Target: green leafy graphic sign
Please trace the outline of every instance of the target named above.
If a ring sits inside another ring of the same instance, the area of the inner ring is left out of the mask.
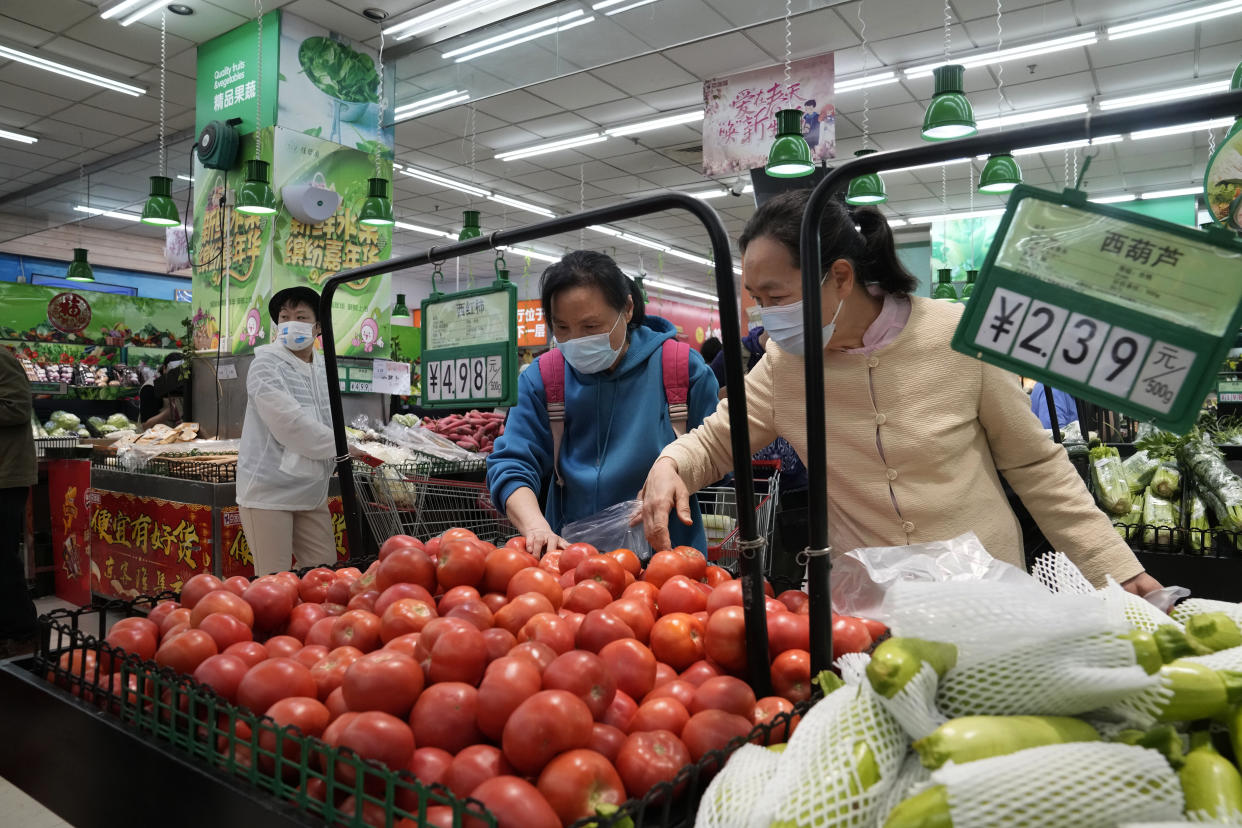
[[[953,282],[962,282],[966,280],[968,270],[981,268],[1001,220],[1001,215],[936,221],[932,223],[930,235],[931,245],[931,271],[933,275],[940,269],[951,269]]]
[[[259,78],[259,61],[258,22],[252,21],[200,45],[197,52],[196,132],[200,132],[212,120],[243,119],[236,129],[243,134],[254,132],[256,109],[261,100],[263,109],[262,124],[274,124],[277,105],[277,84],[278,48],[281,20],[279,11],[273,11],[263,16],[263,77]]]
[[[126,347],[180,348],[188,306],[182,302],[88,291],[75,291],[13,283],[0,283],[0,339],[29,342]]]

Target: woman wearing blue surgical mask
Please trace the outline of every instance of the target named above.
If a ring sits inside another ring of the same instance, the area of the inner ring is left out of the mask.
[[[309,287],[299,286],[278,291],[269,302],[272,343],[257,346],[246,375],[247,403],[238,458],[236,494],[243,529],[254,559],[255,573],[261,575],[290,569],[335,563],[337,557],[334,532],[327,504],[329,481],[334,469],[335,446],[323,359],[314,347],[321,330],[318,321],[319,295]]]
[[[682,343],[664,344],[675,339],[676,329],[666,320],[645,314],[641,292],[608,255],[591,251],[574,251],[545,271],[540,282],[542,304],[554,338],[554,348],[519,375],[518,398],[487,462],[487,483],[493,499],[526,539],[528,551],[535,555],[564,546],[560,527],[635,497],[658,453],[676,438],[675,427],[695,428],[716,408],[717,382],[697,352]],[[707,550],[696,502],[687,502],[689,523],[674,528],[673,542]],[[686,406],[670,408],[669,393],[686,396]],[[558,419],[558,400],[563,403],[563,419]]]
[[[834,555],[859,547],[896,546],[945,540],[973,531],[992,556],[1024,568],[1020,528],[1001,484],[1003,475],[1056,549],[1066,553],[1097,587],[1111,576],[1139,595],[1159,588],[1093,501],[1062,447],[1048,440],[1016,375],[952,350],[951,341],[962,312],[961,306],[911,295],[918,282],[900,263],[886,219],[874,208],[847,209],[841,202],[829,201],[819,232],[824,272],[817,296],[823,321],[829,536]],[[752,451],[782,436],[806,460],[805,337],[802,322],[800,231],[809,191],[780,194],[757,209],[740,238],[744,287],[756,301],[769,341],[765,355],[746,377],[747,414]],[[727,402],[699,428],[668,447],[651,469],[643,491],[645,529],[654,547],[666,544],[672,510],[684,522],[688,495],[732,468]]]

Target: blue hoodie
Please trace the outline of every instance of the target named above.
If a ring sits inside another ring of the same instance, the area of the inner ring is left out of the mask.
[[[676,438],[669,417],[662,373],[661,343],[676,336],[674,325],[659,317],[647,316],[643,324],[629,331],[629,347],[619,366],[612,373],[581,374],[565,362],[565,425],[558,459],[565,486],[558,487],[552,474],[553,448],[542,377],[537,364],[519,374],[517,403],[509,412],[504,431],[487,461],[487,484],[495,504],[502,510],[509,496],[522,485],[541,493],[546,482],[550,487],[544,514],[553,530],[559,532],[565,524],[585,518],[619,502],[635,499],[661,450]],[[687,430],[696,427],[716,409],[718,385],[713,374],[693,348],[689,356],[689,392]],[[691,498],[693,525],[685,526],[673,515],[669,521],[673,545],[691,545],[706,553],[706,539],[697,502]]]

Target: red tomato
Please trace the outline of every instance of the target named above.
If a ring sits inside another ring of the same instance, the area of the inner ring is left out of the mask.
[[[375,574],[375,587],[382,593],[394,585],[404,583],[419,585],[430,592],[435,590],[437,577],[436,567],[422,549],[411,546],[406,546],[394,550],[382,560]]]
[[[721,669],[715,665],[707,661],[699,661],[692,665],[681,673],[681,679],[684,680],[697,687],[710,678],[722,675]]]
[[[707,594],[700,589],[696,582],[683,575],[675,575],[664,582],[659,591],[658,598],[658,604],[661,615],[676,613],[691,614],[706,610]]]
[[[267,640],[264,645],[269,658],[291,657],[304,646],[302,642],[295,638],[290,636],[285,635],[283,636],[276,636]]]
[[[730,605],[718,609],[710,615],[706,627],[705,653],[709,659],[728,671],[734,673],[741,673],[746,669],[747,661],[745,631],[745,613],[740,605]]]
[[[507,655],[517,642],[513,634],[502,628],[491,628],[482,631],[487,648],[489,662],[494,661]]]
[[[214,612],[209,614],[200,621],[198,628],[210,635],[216,643],[218,651],[222,651],[233,644],[253,639],[252,630],[235,616],[221,612]]]
[[[500,749],[493,746],[480,744],[467,747],[455,756],[445,777],[444,783],[448,789],[460,798],[468,797],[480,784],[489,779],[512,772],[512,768]]]
[[[578,749],[561,754],[548,763],[538,778],[537,788],[565,825],[570,825],[578,820],[597,816],[601,806],[618,806],[626,800],[626,792],[623,782],[609,759],[594,750]]]
[[[310,668],[311,674],[317,686],[317,697],[324,701],[331,692],[342,685],[346,669],[364,654],[356,648],[349,646],[334,649],[330,651]]]
[[[743,603],[742,596],[742,590],[743,580],[735,579],[720,584],[714,588],[707,600],[706,610],[709,615],[726,606],[736,606],[741,607]]]
[[[363,759],[372,759],[398,770],[408,768],[414,749],[414,736],[405,721],[386,713],[377,711],[366,711],[358,714],[344,725],[339,735],[337,746],[350,748]],[[354,783],[355,770],[350,764],[341,761],[336,768],[338,778],[348,786]]]
[[[485,592],[505,593],[512,577],[518,572],[529,567],[537,567],[538,561],[523,549],[506,546],[488,553],[485,559],[485,567],[482,588]]]
[[[550,646],[543,642],[533,641],[517,643],[509,653],[510,657],[526,659],[542,673],[558,655]]]
[[[480,730],[490,740],[501,741],[505,724],[512,713],[523,701],[532,696],[542,688],[541,670],[529,661],[521,658],[506,657],[499,659],[490,664],[478,689],[477,722]]]
[[[539,562],[539,568],[543,569],[557,576],[560,574],[559,566],[562,550],[545,551]]]
[[[327,616],[326,612],[321,604],[311,603],[304,603],[295,605],[290,612],[286,633],[301,641],[305,640],[311,628],[315,622]]]
[[[618,562],[624,570],[637,577],[641,573],[642,569],[641,561],[638,557],[632,550],[625,548],[619,548],[606,554]]]
[[[222,588],[232,592],[241,597],[251,583],[248,577],[237,575],[224,580]]]
[[[377,590],[369,590],[353,595],[346,606],[348,610],[364,610],[369,612],[373,612],[377,600],[380,594]]]
[[[168,667],[180,673],[192,674],[199,665],[209,657],[217,654],[218,649],[212,637],[206,631],[190,629],[173,638],[166,638],[155,653],[155,660],[157,664]]]
[[[316,698],[292,696],[275,701],[264,714],[274,720],[278,728],[293,726],[299,729],[301,736],[317,738],[321,736],[332,719],[327,707]],[[300,740],[295,737],[283,739],[283,755],[292,762],[298,762],[301,754]],[[261,729],[259,736],[259,745],[262,750],[275,753],[277,744],[276,734],[266,729]]]
[[[654,689],[676,680],[679,678],[677,671],[663,662],[658,662]]]
[[[735,738],[747,738],[754,726],[750,718],[717,709],[708,709],[694,714],[687,723],[681,734],[684,743],[693,761],[697,762],[709,751],[722,750]]]
[[[322,645],[308,645],[296,652],[292,657],[298,662],[311,669],[320,661],[328,655],[329,651],[327,647]]]
[[[557,614],[566,621],[576,641],[577,635],[585,618],[584,614],[562,608]]]
[[[560,608],[562,603],[564,590],[556,577],[546,571],[539,568],[527,568],[518,572],[510,579],[506,592],[507,596],[512,603],[518,597],[531,592],[543,595],[553,607],[553,611]]]
[[[241,596],[229,590],[221,588],[209,593],[198,600],[191,613],[190,622],[191,627],[197,628],[205,617],[210,614],[220,612],[226,613],[234,616],[248,627],[253,627],[254,615],[252,608]]]
[[[158,630],[163,628],[163,622],[170,613],[183,606],[179,602],[167,600],[156,604],[147,615],[147,619],[156,625]],[[186,615],[187,621],[189,616]]]
[[[341,615],[349,609],[346,604],[326,602],[320,606],[322,606],[327,616],[339,617]]]
[[[214,689],[219,695],[232,703],[236,703],[238,686],[249,668],[246,662],[234,655],[224,654],[217,654],[204,659],[195,669],[193,675],[195,680]]]
[[[702,579],[706,575],[707,562],[703,554],[696,549],[686,546],[679,546],[671,550],[657,552],[648,563],[643,578],[657,587],[661,586],[673,575],[681,574],[694,581]]]
[[[625,570],[618,561],[607,555],[594,555],[586,558],[577,565],[574,570],[576,583],[592,582],[599,583],[607,589],[614,599],[619,598],[625,586]]]
[[[626,639],[611,642],[603,647],[599,653],[616,679],[618,688],[634,699],[642,699],[654,686],[656,670],[656,658],[651,649],[634,639]]]
[[[612,602],[613,598],[607,587],[594,581],[584,581],[568,588],[564,592],[562,608],[585,614],[593,610],[602,609]]]
[[[651,649],[657,659],[679,670],[685,669],[698,660],[702,659],[705,651],[704,640],[705,630],[703,624],[692,615],[681,613],[672,613],[657,620],[651,631]]]
[[[398,652],[383,650],[360,656],[346,668],[341,685],[344,699],[350,710],[358,711],[377,710],[402,718],[407,716],[424,687],[424,677],[422,669],[414,659]]]
[[[403,598],[392,602],[385,610],[380,620],[380,640],[386,643],[399,636],[411,633],[421,632],[426,625],[437,617],[436,611],[432,605],[421,600],[410,598]]]
[[[477,686],[483,675],[488,662],[487,644],[481,632],[469,623],[453,618],[433,621],[425,627],[419,642],[419,652],[427,655],[423,661],[428,681],[433,684],[444,681],[458,681]]]
[[[192,610],[204,596],[223,587],[223,582],[214,575],[207,573],[199,573],[188,579],[183,585],[180,597],[180,606]]]
[[[345,605],[353,595],[354,587],[358,579],[354,577],[344,576],[345,577],[337,576],[328,588],[325,598],[324,603],[338,604]]]
[[[582,700],[572,693],[561,690],[543,690],[524,701],[513,711],[505,725],[502,736],[502,749],[506,757],[517,771],[528,774],[536,774],[556,755],[567,750],[586,747],[590,741],[593,721],[590,710]]]
[[[424,550],[428,556],[434,563],[438,561],[439,554],[441,543],[441,537],[436,537],[428,540],[424,543]]]
[[[517,642],[538,641],[548,644],[557,654],[565,653],[574,648],[575,634],[569,622],[554,613],[539,613],[534,616],[522,627],[517,636]]]
[[[649,641],[651,629],[655,622],[655,614],[652,604],[648,603],[643,597],[635,595],[631,597],[624,597],[607,605],[606,610],[616,615],[633,630],[635,638],[644,643]]]
[[[253,612],[255,629],[266,631],[275,630],[288,622],[298,596],[297,586],[291,587],[287,581],[273,576],[263,576],[250,583],[242,593],[242,597],[250,606]]]
[[[436,603],[431,593],[425,588],[417,584],[409,583],[396,584],[381,592],[380,597],[376,599],[373,611],[378,615],[382,616],[389,606],[398,600],[406,598],[410,598],[423,601],[434,609]]]
[[[575,570],[578,564],[589,557],[599,554],[598,550],[589,543],[571,543],[561,551],[559,562],[559,574]]]
[[[498,828],[560,828],[561,822],[555,811],[535,786],[515,776],[502,775],[486,780],[471,792],[470,796],[480,802],[496,819]],[[463,824],[468,828],[480,828],[487,823],[473,817],[467,817]]]
[[[614,763],[626,738],[627,734],[618,728],[602,722],[596,722],[592,729],[592,738],[587,748],[603,755],[610,762]]]
[[[457,604],[446,613],[447,617],[459,618],[470,623],[481,631],[485,631],[492,628],[494,614],[480,599]]]
[[[451,539],[446,538],[442,541],[436,568],[436,577],[440,587],[446,589],[461,585],[477,586],[481,583],[486,569],[486,553],[476,539],[465,538]]]
[[[493,621],[494,625],[507,630],[516,635],[530,618],[541,612],[555,613],[556,609],[548,598],[538,592],[528,592],[511,599],[506,605],[495,611]]]
[[[690,718],[690,714],[685,706],[673,697],[658,697],[643,702],[637,709],[629,727],[629,732],[665,730],[680,735],[683,728]]]
[[[401,534],[391,536],[381,545],[378,556],[379,561],[384,560],[397,550],[408,548],[413,548],[421,550],[424,548],[423,542],[413,536]]]
[[[341,689],[339,687],[331,691],[325,700],[325,704],[328,708],[334,722],[348,712],[348,708],[344,701]]]
[[[380,646],[381,619],[373,613],[362,610],[349,610],[336,618],[332,629],[330,646],[334,648],[347,645],[356,647],[366,653]]]
[[[714,588],[720,584],[733,579],[732,574],[727,570],[719,566],[709,565],[706,570],[704,578],[707,585]]]
[[[133,616],[120,619],[114,623],[110,629],[109,633],[121,630],[132,630],[144,631],[152,637],[158,639],[159,633],[159,624],[147,617],[137,616]]]
[[[477,540],[477,535],[471,530],[460,527],[454,527],[443,532],[439,538],[442,543],[446,541],[458,539],[464,539]]]
[[[496,593],[490,592],[482,595],[482,601],[494,614],[508,603],[508,599],[506,595],[502,593]]]
[[[883,622],[872,619],[859,617],[858,619],[867,629],[873,641],[877,640],[888,632],[888,628]]]
[[[774,658],[785,651],[794,649],[809,650],[810,640],[809,615],[790,611],[767,614],[767,628],[770,657]]]
[[[635,638],[634,630],[613,613],[603,609],[596,609],[586,614],[576,634],[576,645],[581,649],[597,653],[611,642]]]
[[[526,551],[527,547],[525,536],[520,535],[516,535],[509,538],[504,545],[504,547],[517,549],[521,551]]]
[[[643,702],[662,697],[670,697],[679,701],[689,710],[698,688],[689,682],[682,679],[678,679],[662,685],[658,685],[644,698]]]
[[[237,693],[238,704],[256,712],[265,711],[278,700],[290,696],[316,697],[317,688],[308,668],[291,658],[269,658],[250,668],[240,682]]]
[[[788,741],[797,723],[798,717],[794,717],[785,724],[786,719],[781,719],[782,724],[777,724],[777,718],[787,713],[791,713],[794,706],[789,700],[779,696],[769,696],[758,700],[752,721],[755,725],[765,724],[770,726],[765,744],[775,744]]]
[[[844,654],[852,652],[861,652],[871,645],[872,639],[867,627],[860,619],[849,616],[839,616],[832,621],[832,633],[833,655],[834,660]]]
[[[457,605],[470,601],[477,601],[481,599],[480,591],[473,586],[465,585],[451,587],[441,595],[435,605],[439,614],[445,615]]]
[[[411,773],[427,786],[435,784],[443,784],[453,760],[453,755],[444,750],[433,747],[418,747],[413,753],[409,768]],[[401,789],[398,787],[398,804],[401,804]],[[417,797],[415,797],[415,808],[417,808]],[[413,810],[403,805],[401,806],[407,810]]]
[[[656,614],[658,606],[658,596],[659,588],[653,584],[645,581],[638,581],[633,584],[628,585],[623,591],[622,598],[639,598],[643,600],[647,603],[649,609],[653,616]]]
[[[811,694],[811,669],[809,652],[799,649],[790,649],[780,654],[772,663],[771,670],[773,692],[795,703],[808,700]]]
[[[316,644],[332,647],[332,634],[339,616],[326,615],[313,623],[308,631],[304,640],[307,645]]]
[[[645,731],[630,734],[621,748],[616,763],[616,768],[632,798],[642,797],[656,784],[673,779],[680,769],[691,762],[690,754],[684,743],[673,733],[666,731]]]
[[[600,719],[616,696],[616,682],[604,661],[596,654],[579,650],[574,650],[560,655],[543,672],[542,683],[545,690],[565,690],[579,697],[586,704],[594,719]]]
[[[418,642],[421,637],[421,633],[410,633],[405,635],[399,636],[386,643],[381,649],[400,653],[415,659],[417,661],[421,661],[418,649]]]
[[[791,589],[783,592],[776,596],[787,608],[791,613],[807,613],[809,605],[809,597],[806,592],[798,589]]]
[[[153,658],[158,648],[157,636],[158,628],[145,619],[141,619],[149,626],[140,626],[132,623],[121,627],[122,622],[118,622],[109,632],[105,640],[108,645],[134,655],[143,660],[149,660]],[[126,619],[136,621],[140,619]]]
[[[231,645],[224,650],[222,654],[236,656],[246,663],[247,667],[251,667],[269,657],[267,650],[263,645],[253,641],[243,641]]]
[[[331,570],[324,567],[320,567],[311,570],[304,574],[299,585],[299,596],[304,603],[321,603],[325,601],[328,589],[336,579],[336,574]]]
[[[697,687],[694,698],[689,709],[692,714],[711,709],[723,710],[749,719],[753,716],[756,700],[753,690],[743,680],[729,676],[719,676],[706,680]]]
[[[437,747],[454,754],[484,739],[477,725],[478,699],[479,692],[474,686],[459,682],[443,682],[427,687],[415,703],[409,717],[416,744],[425,747]]]
[[[623,691],[618,690],[612,703],[605,712],[600,721],[605,724],[612,726],[624,732],[628,732],[631,723],[638,706],[635,700]]]
[[[561,574],[557,580],[563,591],[568,589],[576,584],[576,577],[574,571],[571,571]]]

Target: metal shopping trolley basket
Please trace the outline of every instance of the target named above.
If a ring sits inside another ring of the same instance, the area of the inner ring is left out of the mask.
[[[707,537],[709,561],[737,574],[740,561],[737,521],[737,499],[735,489],[731,486],[705,487],[697,493]],[[763,566],[765,574],[770,573],[772,544],[775,524],[775,515],[779,501],[780,460],[752,460],[758,537],[765,541]]]

